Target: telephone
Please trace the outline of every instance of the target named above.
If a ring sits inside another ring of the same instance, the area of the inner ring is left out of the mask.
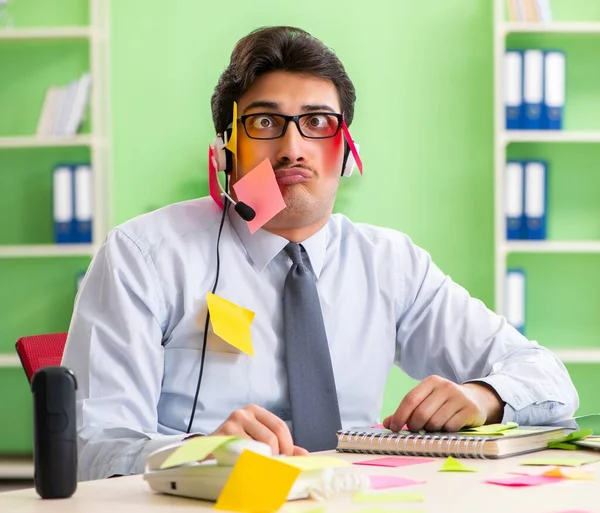
[[[267,444],[253,440],[239,439],[228,443],[215,450],[211,459],[166,469],[160,469],[162,464],[183,442],[179,442],[158,450],[149,455],[143,478],[154,492],[212,501],[216,501],[241,453],[246,449],[265,456],[273,456],[270,448]],[[367,475],[357,473],[351,465],[340,467],[328,467],[315,470],[302,471],[289,492],[287,500],[312,498],[320,501],[335,494],[353,492],[368,489],[370,483]]]

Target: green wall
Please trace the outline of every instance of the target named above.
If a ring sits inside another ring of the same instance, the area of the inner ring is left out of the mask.
[[[112,150],[115,224],[166,204],[206,194],[206,147],[213,135],[209,98],[237,39],[261,25],[288,24],[303,27],[336,50],[356,86],[358,97],[352,135],[360,143],[365,175],[343,180],[335,209],[354,219],[406,231],[416,243],[430,251],[436,263],[472,293],[493,308],[493,118],[492,1],[454,0],[438,3],[397,0],[351,1],[331,0],[228,2],[227,11],[236,14],[226,20],[223,5],[192,1],[124,0],[112,2],[111,26]],[[532,270],[528,304],[531,315],[530,335],[551,346],[597,346],[600,332],[598,321],[598,256],[524,256],[509,261]],[[0,350],[11,351],[16,337],[24,333],[67,329],[76,273],[86,260],[77,259],[41,261],[0,261],[2,327],[0,334]],[[45,88],[53,82],[71,80],[88,65],[84,43],[0,43],[0,69],[11,69],[11,74],[0,73],[0,135],[33,133]],[[547,158],[551,164],[551,238],[600,238],[597,164],[600,150],[592,145],[516,145],[508,150],[511,157]],[[0,213],[5,220],[10,213],[19,212],[18,230],[2,224],[0,243],[9,244],[50,241],[49,170],[56,159],[86,159],[86,150],[0,150]],[[570,68],[568,124],[572,128],[600,128],[600,100],[594,96],[600,85],[598,68],[586,71],[586,63],[600,55],[599,38],[584,36],[590,39],[537,41],[509,40],[509,44],[572,45],[573,52],[583,53],[583,64]],[[86,24],[89,17],[86,0],[17,0],[12,7],[18,25]],[[0,370],[3,394],[0,403],[25,424],[29,424],[28,391],[23,375],[14,371]],[[569,367],[582,396],[582,412],[599,411],[597,365],[574,365]],[[600,7],[579,0],[554,6],[556,19],[600,19]],[[414,382],[395,369],[385,395],[384,413],[390,413]],[[22,451],[31,446],[29,430],[2,428],[0,450]],[[22,204],[26,201],[38,210],[34,218]],[[5,185],[19,191],[16,197]],[[20,290],[19,302],[12,299]]]

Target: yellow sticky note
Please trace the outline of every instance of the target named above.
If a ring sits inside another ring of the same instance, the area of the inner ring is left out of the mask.
[[[255,314],[251,311],[209,292],[207,295],[207,303],[213,329],[216,334],[232,346],[249,355],[254,356],[250,327]]]
[[[214,509],[242,512],[273,512],[278,510],[286,501],[288,495],[295,481],[300,473],[300,469],[282,462],[278,459],[257,454],[248,450],[244,450],[238,459],[215,504]]]
[[[471,433],[479,435],[493,435],[500,436],[504,435],[506,431],[516,428],[518,424],[513,422],[509,422],[506,424],[494,424],[486,425],[475,427],[464,428],[459,431],[466,433]]]
[[[232,152],[236,157],[237,155],[237,104],[234,100],[233,105],[233,118],[231,135],[225,147]]]
[[[198,436],[183,442],[181,446],[168,456],[166,460],[161,464],[160,468],[164,469],[203,460],[218,448],[230,441],[239,438],[235,436]]]
[[[550,457],[527,460],[520,462],[520,465],[542,465],[565,466],[578,466],[599,461],[600,461],[600,457],[587,457],[583,457],[575,458],[570,458]]]
[[[359,510],[353,513],[425,513],[425,510],[401,509],[393,509],[383,508],[379,506],[372,506],[364,509]]]
[[[332,467],[336,467],[349,466],[351,463],[338,458],[325,456],[313,456],[307,455],[305,456],[290,456],[278,458],[279,460],[296,467],[303,471],[321,470],[322,469]]]
[[[353,497],[353,501],[356,503],[375,503],[392,502],[411,503],[422,502],[424,501],[424,497],[423,493],[413,492],[394,492],[374,493],[358,492]]]
[[[594,475],[588,471],[580,470],[570,470],[562,469],[559,467],[555,467],[549,470],[542,473],[542,475],[552,477],[558,477],[566,479],[577,480],[594,480]]]
[[[449,456],[445,461],[442,466],[438,471],[441,472],[477,472],[477,470],[471,467],[465,465],[451,456]]]

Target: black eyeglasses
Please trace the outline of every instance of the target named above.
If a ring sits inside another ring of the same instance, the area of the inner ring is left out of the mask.
[[[290,121],[295,123],[301,135],[306,138],[313,139],[324,139],[336,136],[340,129],[343,117],[342,114],[327,112],[313,112],[304,114],[292,116],[270,113],[257,113],[241,116],[239,119],[243,125],[246,133],[249,138],[266,140],[271,139],[276,139],[284,136]]]

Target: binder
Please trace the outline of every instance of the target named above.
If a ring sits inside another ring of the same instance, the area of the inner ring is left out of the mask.
[[[53,214],[54,238],[55,242],[60,244],[73,242],[73,222],[74,218],[73,205],[73,177],[70,165],[57,165],[53,171]]]
[[[505,167],[504,194],[504,198],[506,222],[506,236],[507,240],[517,240],[526,238],[525,228],[524,207],[524,174],[523,163],[518,161],[508,161]]]
[[[541,240],[546,239],[547,215],[547,164],[542,161],[530,161],[525,163],[525,217],[527,238],[533,240]]]
[[[505,52],[504,69],[505,112],[506,130],[519,129],[519,120],[522,107],[522,81],[523,59],[523,53],[519,51],[511,51]]]
[[[542,50],[525,50],[523,57],[523,98],[522,119],[521,128],[526,129],[538,130],[542,128],[542,108],[544,88],[543,86],[544,78],[544,55]]]
[[[563,113],[565,101],[565,56],[564,52],[558,51],[546,51],[544,57],[544,109],[543,124],[545,129],[560,130],[563,128]]]
[[[74,189],[75,193],[74,198],[74,221],[75,232],[73,237],[74,241],[81,243],[92,243],[92,237],[93,196],[93,183],[92,170],[89,165],[76,165],[73,170],[74,176]]]
[[[518,268],[508,268],[506,277],[505,298],[504,312],[506,316],[507,322],[521,333],[525,335],[526,313],[526,281],[525,270]]]

